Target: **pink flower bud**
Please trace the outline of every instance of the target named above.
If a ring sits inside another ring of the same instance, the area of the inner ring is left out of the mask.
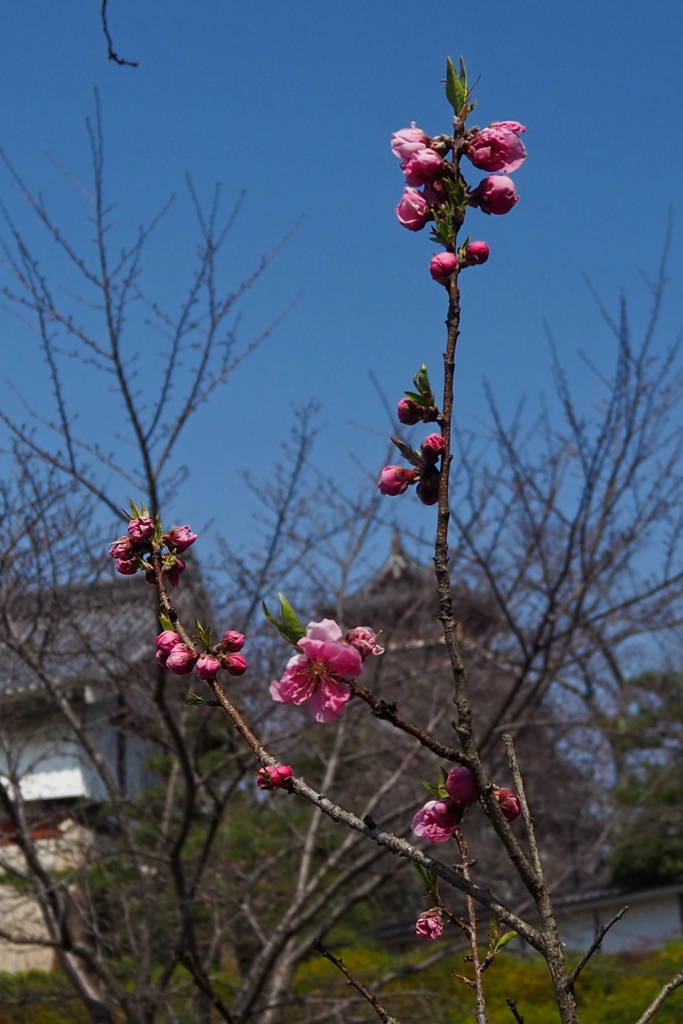
[[[155,528],[155,521],[150,517],[146,516],[142,516],[131,520],[128,525],[128,532],[129,536],[134,542],[139,543],[143,542],[153,535]]]
[[[193,544],[196,540],[198,535],[192,532],[188,525],[173,527],[173,528],[163,535],[163,541],[169,549],[179,553],[183,552]]]
[[[402,466],[387,466],[382,471],[378,483],[378,487],[382,494],[394,496],[401,494],[416,480],[416,473],[411,469],[406,468]]]
[[[164,652],[160,650],[157,650],[155,655],[157,662],[165,667],[166,665],[168,655]]]
[[[116,539],[109,548],[109,552],[110,556],[118,560],[129,561],[135,558],[137,554],[136,548],[129,536],[124,535]]]
[[[442,912],[437,908],[433,908],[428,911],[421,913],[417,920],[415,930],[417,935],[423,937],[427,937],[434,940],[439,938],[442,934],[443,930],[443,925]]]
[[[526,149],[517,134],[526,130],[519,122],[508,122],[495,122],[474,135],[464,151],[474,165],[484,171],[511,173],[520,167],[526,158]]]
[[[425,410],[412,399],[405,397],[398,402],[397,411],[397,415],[400,422],[406,425],[414,425],[423,418]]]
[[[167,655],[166,667],[175,674],[180,675],[185,675],[191,672],[197,659],[196,653],[183,643],[174,646],[171,652]]]
[[[439,497],[439,488],[440,474],[435,468],[429,467],[424,471],[416,489],[418,499],[425,505],[430,506],[438,503]]]
[[[180,578],[180,576],[185,569],[185,561],[176,557],[173,564],[170,568],[164,570],[167,582],[174,587],[178,586]]]
[[[430,262],[429,269],[431,275],[433,279],[439,282],[445,282],[451,275],[458,265],[458,258],[454,253],[448,252],[444,252],[433,256]]]
[[[400,201],[396,208],[396,214],[401,224],[410,230],[415,231],[421,230],[430,218],[431,212],[428,204],[421,193],[412,188],[406,188]]]
[[[117,560],[115,566],[115,571],[123,575],[134,575],[138,570],[137,561]]]
[[[431,465],[435,465],[439,457],[445,449],[446,445],[445,439],[441,435],[436,433],[432,433],[425,438],[421,444],[421,451],[426,463]]]
[[[483,241],[476,241],[468,243],[464,255],[464,262],[468,265],[476,265],[485,263],[488,260],[490,252],[488,244]]]
[[[243,634],[233,630],[225,632],[221,641],[227,651],[236,652],[241,650],[245,642],[245,638]]]
[[[521,812],[521,806],[518,798],[512,790],[505,788],[500,788],[495,791],[504,816],[508,822],[512,822],[518,817]]]
[[[502,215],[510,211],[519,199],[515,189],[514,183],[511,178],[501,175],[499,176],[490,176],[484,179],[474,191],[470,193],[469,200],[470,205],[477,206],[486,214]]]
[[[411,829],[415,834],[424,838],[433,843],[439,843],[447,841],[453,836],[455,829],[462,819],[463,809],[451,801],[431,801],[427,802],[423,807],[414,817],[411,824]]]
[[[242,675],[247,669],[247,662],[245,657],[240,653],[234,653],[227,656],[224,661],[224,668],[231,674],[237,676]]]
[[[204,680],[213,679],[221,667],[221,663],[214,655],[204,654],[199,657],[196,663],[196,671],[200,679]]]
[[[429,137],[412,123],[411,127],[404,129],[392,134],[391,149],[394,154],[402,161],[408,160],[413,154],[426,148],[431,141]]]
[[[293,772],[291,766],[269,766],[263,767],[257,774],[257,786],[262,789],[267,790],[271,790],[282,787],[288,779],[292,777]]]
[[[376,635],[374,631],[368,627],[362,626],[353,628],[347,632],[344,638],[344,642],[354,647],[359,653],[364,661],[368,656],[377,656],[383,654],[385,649],[378,644]]]
[[[165,654],[170,654],[173,649],[177,644],[182,643],[181,638],[178,633],[172,630],[165,630],[156,637],[156,645],[158,649]]]
[[[476,801],[478,797],[478,789],[474,775],[466,766],[461,766],[453,769],[449,772],[445,784],[446,789],[452,800],[459,804],[470,804]]]
[[[439,176],[443,166],[443,159],[433,149],[425,148],[416,152],[407,160],[402,163],[402,168],[405,175],[407,184],[411,186],[422,186]]]

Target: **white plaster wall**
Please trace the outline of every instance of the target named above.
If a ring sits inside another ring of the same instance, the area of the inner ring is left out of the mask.
[[[639,900],[624,899],[595,908],[584,908],[571,911],[564,908],[558,911],[558,920],[561,938],[570,950],[585,951],[591,944],[600,926],[606,924],[628,903],[629,909],[622,919],[609,930],[602,943],[602,950],[607,953],[655,949],[672,939],[681,938],[683,933],[678,892]]]

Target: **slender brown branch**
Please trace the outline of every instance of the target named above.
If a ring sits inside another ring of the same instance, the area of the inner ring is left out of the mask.
[[[515,1001],[510,999],[506,999],[506,1003],[510,1010],[517,1024],[525,1024],[525,1020],[522,1016],[517,1009]]]
[[[588,962],[591,957],[599,948],[606,934],[610,929],[614,925],[620,920],[628,910],[628,906],[624,906],[607,924],[600,927],[593,942],[584,956],[571,973],[568,980],[568,986],[573,987],[579,975]]]
[[[346,977],[348,981],[371,1005],[380,1019],[385,1024],[400,1024],[398,1019],[389,1014],[370,991],[348,971],[342,960],[336,957],[317,939],[313,944],[313,948],[337,967],[338,970]]]

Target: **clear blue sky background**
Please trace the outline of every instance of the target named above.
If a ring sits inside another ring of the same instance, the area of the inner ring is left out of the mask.
[[[107,62],[97,0],[4,5],[0,17],[0,142],[32,187],[43,190],[58,219],[87,242],[83,204],[45,156],[48,152],[80,179],[89,177],[85,119],[93,110],[92,86],[100,90],[105,123],[108,191],[130,233],[172,191],[180,196],[152,248],[148,281],[153,295],[172,307],[196,239],[182,177],[190,171],[201,195],[222,180],[227,204],[243,187],[248,192],[225,267],[227,280],[236,279],[304,214],[305,220],[286,250],[244,304],[245,338],[300,292],[300,300],[273,337],[197,417],[181,448],[193,471],[178,500],[177,517],[197,525],[213,515],[222,532],[247,536],[252,499],[236,478],[239,468],[268,469],[277,438],[289,429],[291,403],[315,397],[323,404],[323,432],[317,456],[357,485],[364,477],[347,455],[355,449],[371,475],[382,461],[388,424],[368,375],[373,370],[393,403],[422,360],[439,370],[446,293],[430,279],[426,267],[434,249],[426,231],[416,235],[401,229],[393,215],[403,179],[389,148],[390,133],[414,121],[431,135],[450,128],[442,84],[445,56],[464,53],[472,79],[478,75],[476,123],[515,118],[526,124],[529,159],[515,177],[522,200],[506,218],[469,214],[467,229],[490,243],[491,260],[463,277],[465,310],[458,368],[458,414],[465,425],[487,420],[480,386],[484,374],[508,414],[522,394],[551,393],[550,359],[542,322],[548,322],[578,388],[590,403],[594,390],[575,354],[581,346],[608,367],[614,348],[580,276],[586,274],[610,304],[624,287],[638,325],[648,306],[639,270],[655,270],[669,205],[680,206],[683,133],[681,126],[683,8],[669,0],[585,0],[417,4],[352,0],[242,0],[110,0],[110,25],[117,51],[140,64],[134,69]],[[48,393],[36,344],[17,321],[1,317],[2,373],[42,405]],[[663,321],[662,344],[673,337],[681,320],[682,236],[676,231],[671,260],[672,284]],[[68,385],[80,390],[84,430],[93,431],[107,400],[73,371]],[[30,223],[20,197],[3,172],[0,194],[15,217]],[[138,338],[151,370],[156,340]],[[2,383],[5,406],[15,412],[18,402]],[[54,268],[54,247],[43,244],[46,268]],[[411,516],[434,516],[404,499]]]

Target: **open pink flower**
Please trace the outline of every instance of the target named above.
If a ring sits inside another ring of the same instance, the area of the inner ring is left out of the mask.
[[[294,655],[289,661],[281,680],[271,682],[270,693],[274,700],[282,703],[299,705],[309,700],[309,709],[316,721],[325,722],[341,717],[351,692],[344,679],[354,679],[361,674],[363,664],[361,656],[355,648],[342,642],[342,631],[335,621],[327,619],[317,622],[309,622],[305,636],[299,640],[297,645],[303,653]]]
[[[416,127],[415,122],[412,122],[411,127],[392,133],[391,149],[394,155],[398,157],[402,162],[408,160],[415,153],[425,149],[429,144],[431,140],[422,130]]]
[[[413,833],[433,843],[439,843],[447,841],[453,836],[455,829],[462,819],[463,813],[462,809],[450,799],[435,801],[428,801],[414,817],[410,827]]]
[[[507,122],[495,122],[474,135],[466,148],[466,154],[477,168],[491,172],[511,173],[520,167],[526,158],[526,149],[517,135],[526,130],[519,122],[509,121]]]
[[[437,939],[443,934],[443,923],[442,912],[437,908],[433,908],[420,914],[416,922],[415,930],[417,935],[423,937],[427,937],[431,939]]]

